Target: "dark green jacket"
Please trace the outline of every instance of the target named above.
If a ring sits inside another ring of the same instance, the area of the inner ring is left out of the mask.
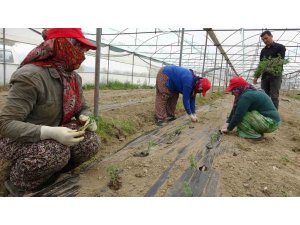
[[[271,99],[265,92],[261,91],[251,90],[247,90],[241,95],[239,100],[235,111],[232,110],[229,117],[227,121],[228,124],[229,122],[228,129],[229,131],[233,130],[243,119],[243,118],[248,111],[250,112],[254,110],[258,111],[261,114],[266,117],[268,117],[276,121],[276,122],[280,122],[280,116]]]

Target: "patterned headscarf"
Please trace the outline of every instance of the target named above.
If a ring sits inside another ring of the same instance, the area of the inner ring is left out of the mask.
[[[197,92],[198,94],[202,88],[201,85],[201,80],[202,78],[198,76],[197,77],[192,69],[188,69],[191,71],[193,79],[193,89],[192,96],[196,96]]]
[[[63,125],[69,123],[71,119],[76,113],[80,112],[81,106],[81,102],[79,90],[79,85],[75,75],[74,70],[78,69],[85,58],[83,49],[79,46],[72,45],[70,41],[66,38],[55,38],[43,42],[29,53],[21,63],[19,68],[27,64],[32,64],[43,67],[52,67],[56,69],[60,75],[62,84],[64,88],[63,99],[63,117],[61,123]]]

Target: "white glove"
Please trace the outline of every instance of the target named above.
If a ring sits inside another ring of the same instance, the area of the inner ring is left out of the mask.
[[[70,129],[66,127],[56,127],[42,126],[41,129],[41,137],[40,135],[41,140],[49,139],[53,139],[59,142],[64,145],[71,146],[78,144],[78,143],[84,139],[83,134],[84,136],[84,131],[78,131]]]
[[[190,114],[189,116],[192,122],[197,122],[198,120],[197,116],[194,114]]]
[[[88,125],[87,130],[92,131],[96,131],[97,129],[97,125],[95,120],[90,118],[89,116],[84,115],[80,115],[79,118],[80,123],[84,124],[88,121],[91,120],[90,124]]]
[[[230,123],[226,123],[221,129],[222,134],[223,133],[225,133],[229,132],[227,128],[229,124]]]

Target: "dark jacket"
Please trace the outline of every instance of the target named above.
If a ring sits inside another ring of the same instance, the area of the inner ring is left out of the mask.
[[[260,61],[264,60],[262,59],[276,58],[280,56],[283,60],[285,58],[285,54],[286,50],[285,46],[284,46],[281,44],[273,42],[270,46],[266,46],[261,50],[260,57]],[[270,75],[275,75],[273,74],[268,73],[270,72],[265,72],[261,75],[263,76]],[[278,75],[282,75],[282,73],[280,74],[276,74]]]

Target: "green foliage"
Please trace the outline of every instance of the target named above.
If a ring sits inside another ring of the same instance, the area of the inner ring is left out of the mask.
[[[212,134],[210,138],[210,142],[213,143],[217,142],[219,140],[221,133],[217,130],[215,130]]]
[[[300,91],[299,90],[295,90],[283,91],[282,89],[282,93],[283,93],[288,97],[294,98],[295,99],[300,100]]]
[[[280,160],[282,164],[286,166],[288,164],[292,163],[294,162],[287,157],[288,156],[283,156],[283,158],[282,156]]]
[[[119,168],[118,170],[117,166],[113,165],[109,165],[106,169],[107,173],[109,174],[110,178],[113,183],[116,182],[117,178],[118,178],[118,174]]]
[[[118,127],[119,126],[121,130],[130,135],[135,133],[136,129],[132,121],[126,120],[115,120],[115,125],[116,123]]]
[[[95,85],[94,87],[94,84],[86,84],[82,85],[83,90],[90,90],[94,89]]]
[[[97,127],[96,133],[102,138],[107,138],[109,139],[110,137],[115,136],[121,132],[130,135],[135,133],[136,131],[135,125],[134,125],[133,121],[129,120],[119,119],[121,120],[115,120],[102,117],[98,116],[99,117],[90,116],[91,119],[96,121]]]
[[[283,70],[283,65],[287,64],[289,62],[288,59],[284,59],[279,55],[278,57],[274,58],[268,57],[270,58],[265,58],[260,61],[258,66],[254,74],[254,77],[259,78],[263,73],[267,72],[275,76],[279,76],[282,74]]]
[[[184,181],[183,186],[183,191],[185,195],[185,197],[192,197],[193,195],[191,188],[189,185],[190,184],[186,181]]]
[[[193,169],[197,169],[197,164],[196,159],[194,155],[190,155],[188,158],[190,163],[190,167]]]
[[[207,101],[207,99],[201,95],[200,97],[199,94],[196,96],[196,105],[199,105],[197,106],[205,104]]]
[[[100,137],[105,138],[108,136],[112,136],[114,134],[113,125],[112,127],[112,122],[104,118],[99,116],[100,117],[94,117],[95,121],[96,121],[97,127],[96,133],[99,134]]]
[[[215,99],[221,97],[225,95],[224,91],[220,91],[222,92],[219,91],[211,93],[210,97],[213,99]]]
[[[151,139],[148,143],[148,147],[147,151],[150,152],[151,148],[156,145],[158,145],[152,140]]]
[[[120,90],[137,89],[149,89],[154,88],[145,84],[147,83],[145,83],[142,85],[136,84],[132,84],[128,82],[123,83],[118,81],[110,81],[106,84],[101,83],[99,89],[104,90]],[[90,90],[95,88],[94,84],[85,84],[82,86],[84,90]]]
[[[179,100],[178,101],[176,105],[176,109],[179,110],[184,110],[184,106],[182,100],[181,99]]]

